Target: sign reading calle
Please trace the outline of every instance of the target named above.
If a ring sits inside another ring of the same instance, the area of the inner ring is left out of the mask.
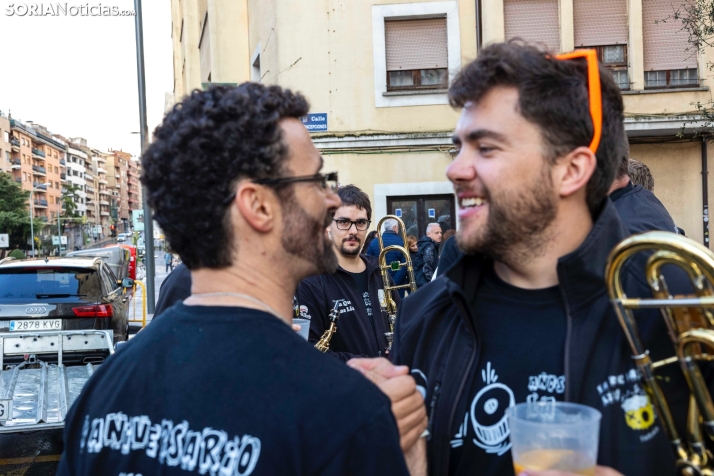
[[[328,131],[327,113],[311,113],[301,118],[303,123],[309,132],[324,132]]]

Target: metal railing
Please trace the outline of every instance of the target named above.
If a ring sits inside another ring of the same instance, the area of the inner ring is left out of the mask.
[[[142,290],[142,300],[141,304],[142,312],[142,319],[136,319],[136,304],[138,300],[134,299],[133,315],[134,319],[129,319],[128,321],[129,323],[136,322],[142,322],[142,328],[146,326],[147,313],[146,302],[146,298],[147,294],[145,285],[139,281],[134,280],[135,285],[133,289],[133,294],[136,295],[136,285],[140,286]]]
[[[45,158],[45,153],[42,151],[38,149],[32,148],[32,154],[40,157]]]

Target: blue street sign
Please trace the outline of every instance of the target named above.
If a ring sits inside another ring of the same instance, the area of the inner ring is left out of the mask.
[[[327,113],[311,113],[301,118],[303,123],[309,132],[323,132],[328,131]]]

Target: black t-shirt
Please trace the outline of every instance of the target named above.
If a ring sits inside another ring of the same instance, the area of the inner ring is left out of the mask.
[[[477,474],[481,476],[512,475],[514,470],[510,451],[509,426],[505,412],[507,408],[526,401],[564,400],[564,356],[566,329],[566,317],[558,287],[535,290],[517,288],[502,281],[489,265],[478,289],[473,294],[472,304],[476,318],[475,324],[482,348],[478,365],[471,377],[470,390],[462,396],[467,400],[466,413],[462,415],[451,439],[450,475],[463,476]]]
[[[227,474],[237,475],[388,474],[407,475],[389,398],[354,370],[314,349],[280,320],[264,312],[244,308],[187,306],[180,302],[165,312],[167,318],[158,320],[118,350],[95,372],[68,414],[65,432],[65,449],[57,474],[61,476],[140,474],[146,475]]]
[[[364,302],[368,317],[372,318],[374,312],[368,290],[368,280],[369,278],[368,273],[366,268],[365,270],[359,273],[353,273],[349,272],[355,282],[355,284],[363,301]]]

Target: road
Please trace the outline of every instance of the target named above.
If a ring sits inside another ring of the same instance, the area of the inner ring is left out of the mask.
[[[0,434],[0,476],[55,476],[60,456],[63,450],[62,430],[50,430],[11,434]],[[168,275],[161,260],[161,268],[157,266],[155,284],[156,296],[158,300],[158,294],[161,284]],[[141,287],[137,286],[136,302],[141,303],[142,294]],[[138,303],[136,307],[137,318],[141,320],[141,308]],[[132,302],[132,308],[129,313],[131,319],[134,306]],[[138,280],[145,284],[145,279]],[[160,261],[157,254],[156,263]],[[146,322],[150,322],[150,314]]]

